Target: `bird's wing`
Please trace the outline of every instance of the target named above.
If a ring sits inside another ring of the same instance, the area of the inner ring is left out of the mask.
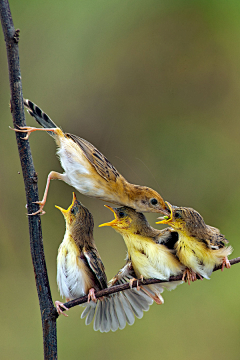
[[[98,173],[101,176],[107,181],[112,180],[112,181],[116,181],[118,176],[120,175],[118,171],[116,169],[102,153],[90,143],[87,141],[77,136],[72,134],[66,133],[65,135],[69,138],[71,138],[81,149],[88,160]]]
[[[89,266],[93,272],[97,279],[100,285],[100,288],[103,289],[107,287],[107,278],[105,273],[105,269],[100,257],[99,253],[98,253],[97,249],[92,247],[87,249],[85,246],[82,251],[84,256],[86,259]]]
[[[126,282],[126,280],[130,280],[132,278],[136,278],[136,275],[133,269],[131,261],[128,259],[126,263],[118,272],[108,283],[108,287],[109,287],[121,284]]]
[[[210,232],[209,241],[209,247],[213,249],[219,249],[225,247],[225,244],[228,244],[229,242],[225,237],[224,235],[220,233],[219,229],[216,228],[211,226],[208,226],[209,234]]]
[[[130,326],[135,322],[135,315],[138,319],[143,317],[143,312],[149,310],[149,307],[153,302],[152,298],[145,293],[143,289],[138,290],[134,288],[115,293],[105,297],[96,303],[98,304],[93,308],[91,303],[87,304],[80,318],[86,317],[85,323],[87,325],[91,323],[95,313],[94,323],[93,327],[95,331],[100,330],[100,332],[116,331],[118,328],[123,329],[127,322]],[[126,265],[119,271],[117,275],[108,283],[108,287],[127,283],[136,276],[132,268],[131,262],[127,261]]]

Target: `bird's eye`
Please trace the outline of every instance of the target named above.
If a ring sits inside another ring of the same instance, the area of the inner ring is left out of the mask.
[[[175,216],[174,214],[175,218],[177,218],[178,219],[182,217],[180,212],[176,211],[178,212],[175,212]]]
[[[159,201],[155,198],[152,198],[150,201],[150,202],[152,205],[156,205],[158,202]]]
[[[119,215],[119,218],[123,218],[125,215],[125,213],[121,211],[120,211],[118,215]]]
[[[72,208],[71,211],[71,212],[74,216],[76,213],[75,208]]]

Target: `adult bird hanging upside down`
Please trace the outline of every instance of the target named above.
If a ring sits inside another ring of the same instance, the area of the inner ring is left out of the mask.
[[[37,202],[40,206],[39,210],[29,215],[34,215],[38,213],[44,214],[43,208],[46,202],[50,181],[54,179],[62,180],[75,188],[82,194],[122,206],[128,206],[138,211],[145,212],[159,212],[166,213],[166,206],[161,196],[155,191],[149,187],[131,184],[125,179],[107,159],[106,157],[89,142],[75,135],[65,133],[37,106],[29,100],[24,100],[24,104],[28,111],[43,128],[24,127],[14,130],[18,132],[23,132],[27,133],[26,140],[32,132],[41,130],[46,131],[55,139],[58,148],[57,153],[60,159],[61,165],[65,171],[63,174],[53,171],[49,173],[44,194],[42,201]]]

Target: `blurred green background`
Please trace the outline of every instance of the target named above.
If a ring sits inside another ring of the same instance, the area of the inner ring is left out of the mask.
[[[10,5],[15,27],[20,29],[20,59],[24,96],[35,102],[65,131],[81,136],[95,145],[129,181],[154,188],[167,200],[173,204],[193,207],[201,213],[207,223],[220,228],[234,248],[233,258],[240,255],[239,234],[240,164],[240,1],[179,1],[173,0],[103,1],[21,1],[11,0]],[[189,286],[185,284],[173,292],[164,294],[165,302],[163,306],[153,305],[141,320],[136,320],[135,324],[115,333],[102,334],[93,330],[91,325],[86,327],[80,318],[81,308],[77,307],[71,310],[68,318],[60,317],[57,323],[59,359],[125,359],[139,360],[148,358],[179,359],[239,359],[240,343],[239,264],[228,270],[214,273],[210,281],[199,281]],[[0,210],[1,246],[0,257],[1,285],[0,359],[43,359],[40,313],[30,254],[24,188],[14,133],[7,128],[12,122],[9,105],[10,96],[5,45],[2,32],[0,36],[1,142]],[[60,300],[56,282],[56,262],[57,250],[65,231],[64,219],[54,204],[67,208],[71,202],[73,189],[63,182],[51,182],[45,215],[41,217],[45,252],[53,300]],[[103,207],[104,202],[88,198],[78,193],[77,197],[91,210],[95,220],[95,239],[110,279],[124,263],[126,251],[122,238],[110,228],[98,228],[99,224],[113,219],[111,213]],[[39,175],[39,191],[42,198],[48,172],[52,170],[62,171],[55,153],[55,143],[47,133],[31,134],[30,141],[36,170]],[[155,227],[156,214],[147,214],[150,223]],[[34,120],[26,114],[27,124],[35,126]]]

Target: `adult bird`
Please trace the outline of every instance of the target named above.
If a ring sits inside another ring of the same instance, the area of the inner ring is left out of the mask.
[[[145,186],[135,185],[128,182],[116,169],[100,151],[87,141],[73,134],[65,133],[51,120],[49,116],[45,113],[37,106],[29,100],[24,100],[24,104],[29,113],[43,128],[23,127],[14,130],[18,132],[24,132],[28,134],[25,137],[26,140],[32,132],[41,130],[46,131],[55,139],[58,148],[57,152],[62,166],[64,170],[63,174],[53,171],[49,173],[44,194],[42,201],[37,202],[40,206],[39,210],[29,215],[34,215],[38,213],[44,214],[43,208],[46,202],[50,181],[54,179],[62,180],[76,189],[82,194],[122,206],[122,205],[131,207],[138,211],[145,212],[159,212],[166,213],[166,206],[161,196],[154,190]]]

